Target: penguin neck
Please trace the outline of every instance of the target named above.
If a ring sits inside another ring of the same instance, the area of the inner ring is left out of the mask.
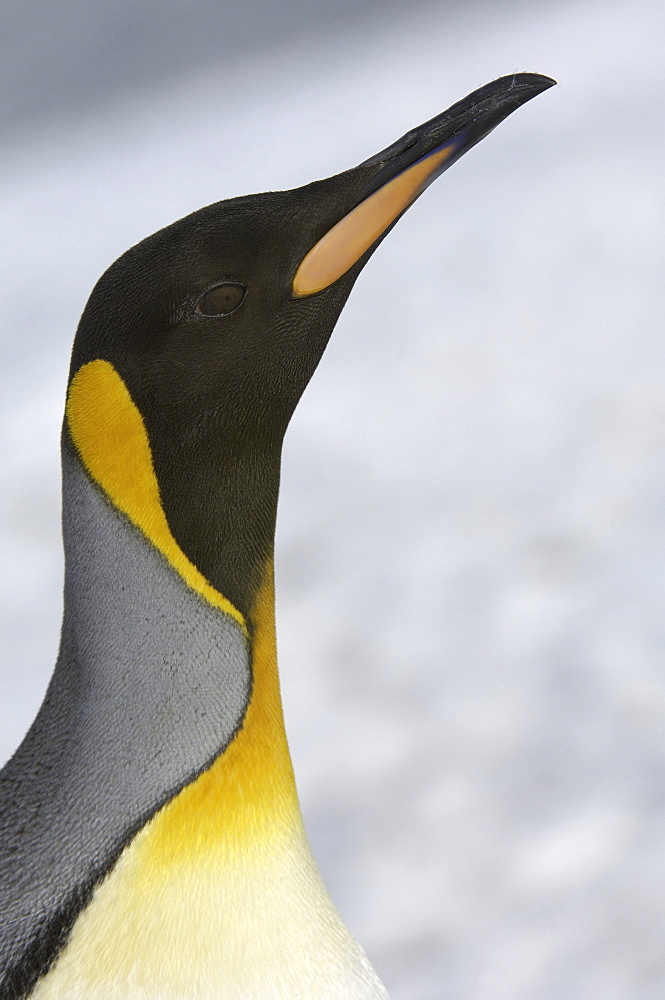
[[[251,610],[249,621],[251,660],[251,691],[245,716],[238,731],[226,749],[205,772],[183,790],[152,822],[150,852],[156,864],[182,863],[204,855],[214,855],[221,861],[231,862],[272,848],[275,843],[291,840],[302,832],[302,821],[285,729],[277,665],[273,564],[271,559],[266,565],[262,582]]]
[[[102,584],[78,586],[73,566],[66,619],[84,621],[80,606],[91,600],[88,635],[94,654],[78,673],[104,673],[104,666],[117,665],[119,644],[123,649],[118,677],[133,687],[124,717],[133,720],[140,689],[149,701],[147,723],[137,729],[141,770],[149,774],[174,752],[180,777],[132,835],[74,925],[66,951],[34,991],[35,1000],[60,1000],[64,995],[86,1000],[172,1000],[185,996],[198,1000],[289,1000],[296,996],[335,1000],[373,1000],[386,995],[363,953],[341,921],[324,888],[305,836],[285,733],[277,669],[272,534],[263,539],[263,562],[256,561],[256,551],[238,549],[236,560],[253,559],[247,602],[238,608],[203,571],[167,515],[145,425],[122,380],[110,365],[99,360],[83,367],[72,380],[67,405],[67,428],[89,487],[103,508],[97,517],[125,527],[128,577],[137,581],[126,615],[108,613],[105,605],[125,592],[119,584],[118,546],[100,541],[104,532],[93,531],[98,547],[92,551],[77,526],[77,503],[67,503],[72,553],[79,548],[81,572],[103,563]],[[223,534],[225,504],[220,504],[208,525],[211,538]],[[212,738],[214,751],[197,764],[195,743]],[[213,712],[220,701],[236,706],[216,725]],[[152,629],[146,642],[146,610],[155,590],[161,599],[147,618]],[[172,747],[172,733],[184,718],[185,740]],[[131,769],[137,756],[136,743],[120,757]],[[86,654],[86,636],[72,644]],[[210,646],[199,624],[203,621],[211,636]],[[122,789],[141,783],[121,779]],[[95,653],[104,639],[104,656]]]
[[[227,465],[227,490],[205,507],[190,508],[189,502],[195,491],[185,475],[181,484],[181,506],[189,510],[189,522],[199,528],[193,535],[206,538],[214,552],[203,567],[194,561],[191,547],[174,525],[163,502],[162,481],[144,421],[118,373],[105,361],[94,361],[81,368],[71,381],[66,412],[67,428],[84,469],[114,509],[129,520],[148,543],[144,564],[154,550],[164,558],[162,588],[173,578],[198,595],[209,610],[220,614],[236,631],[247,656],[248,698],[230,737],[220,734],[213,764],[184,786],[159,814],[154,842],[169,856],[170,832],[174,830],[179,852],[186,853],[189,840],[204,851],[209,844],[243,844],[247,849],[258,840],[300,827],[300,815],[285,733],[277,670],[272,549],[276,500],[264,503],[263,532],[253,550],[244,548],[242,535],[234,544],[228,528],[238,516],[238,503],[228,506],[238,483],[247,481],[239,469],[261,470],[262,462],[238,461]],[[144,657],[145,627],[129,632],[125,620],[113,622],[122,632],[122,642],[111,639],[110,647],[121,646],[126,665],[140,664]],[[108,546],[108,567],[94,589],[100,621],[119,581],[112,565],[117,546]],[[250,589],[245,585],[246,600],[240,608],[220,589],[220,579],[233,580],[237,565],[250,566],[246,579],[256,581]],[[178,614],[186,633],[192,631],[191,617]],[[75,606],[86,596],[69,592],[68,603]],[[180,675],[188,673],[187,661],[172,664]],[[69,534],[73,547],[80,546],[75,524]],[[83,574],[69,573],[73,588]],[[246,495],[261,497],[260,484]],[[257,544],[266,554],[261,561],[255,552]],[[127,576],[141,576],[143,564]],[[127,671],[140,684],[140,672]],[[209,565],[219,570],[210,579]],[[185,650],[180,634],[175,645]],[[75,503],[65,501],[65,508],[71,511]],[[202,769],[193,765],[194,776]]]
[[[160,498],[170,529],[182,550],[212,586],[222,594],[249,620],[260,589],[265,587],[265,568],[273,550],[280,474],[281,441],[270,441],[248,452],[236,452],[230,443],[207,432],[192,441],[190,447],[176,452],[169,434],[161,433],[149,434],[153,464],[159,484]]]
[[[247,623],[251,684],[246,709],[239,727],[211,764],[163,805],[130,841],[73,926],[67,949],[35,989],[34,1000],[61,1000],[64,996],[87,1000],[176,1000],[185,996],[198,1000],[288,1000],[298,996],[334,1000],[386,1000],[385,992],[362,950],[339,918],[322,882],[304,832],[285,731],[277,670],[273,565],[268,559]]]

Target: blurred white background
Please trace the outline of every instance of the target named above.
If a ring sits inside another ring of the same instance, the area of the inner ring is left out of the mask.
[[[14,1],[6,5],[2,163],[2,397],[0,759],[11,755],[37,709],[55,659],[61,609],[58,437],[70,346],[79,314],[98,275],[129,245],[203,204],[252,191],[296,186],[356,164],[493,77],[525,69],[553,75],[560,84],[518,111],[430,188],[384,243],[361,276],[287,438],[278,532],[278,631],[287,723],[308,831],[331,894],[397,1000],[658,1000],[665,994],[665,287],[663,279],[663,117],[665,10],[660,0],[469,4],[276,3],[95,3],[59,0],[46,8]]]

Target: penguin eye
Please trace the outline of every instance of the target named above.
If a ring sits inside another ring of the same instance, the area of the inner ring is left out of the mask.
[[[196,310],[199,314],[207,316],[220,316],[229,314],[238,308],[242,302],[246,293],[245,287],[236,283],[225,283],[216,286],[205,292],[197,302]]]

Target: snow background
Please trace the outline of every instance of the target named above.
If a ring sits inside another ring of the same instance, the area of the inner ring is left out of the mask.
[[[45,116],[10,134],[2,147],[2,393],[0,757],[9,757],[37,710],[55,657],[61,609],[58,436],[71,340],[87,295],[101,271],[133,242],[204,204],[251,191],[292,187],[352,166],[493,77],[527,69],[555,76],[560,84],[518,111],[428,190],[374,256],[360,278],[287,436],[278,528],[278,636],[287,725],[308,832],[332,896],[397,1000],[651,1000],[665,996],[665,359],[663,255],[663,115],[665,10],[659,0],[574,3],[378,9],[257,51],[100,99],[86,111]]]

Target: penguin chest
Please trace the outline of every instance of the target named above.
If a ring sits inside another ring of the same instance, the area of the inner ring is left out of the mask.
[[[68,945],[33,993],[34,1000],[225,1000],[384,1000],[388,996],[363,952],[344,925],[326,893],[302,830],[275,839],[267,848],[249,851],[243,856],[209,858],[206,866],[187,861],[160,871],[155,867],[149,828],[137,836],[75,924]]]

